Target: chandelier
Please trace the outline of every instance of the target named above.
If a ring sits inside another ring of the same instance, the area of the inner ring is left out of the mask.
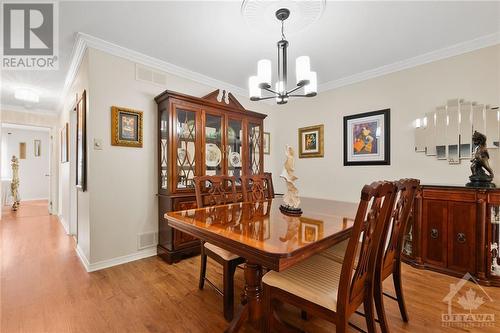
[[[290,10],[286,8],[281,8],[276,11],[276,17],[281,23],[281,31],[282,39],[277,42],[278,54],[278,79],[273,90],[272,88],[271,61],[267,59],[259,60],[257,66],[257,75],[249,77],[249,90],[250,100],[255,101],[270,99],[275,98],[278,104],[287,104],[289,97],[313,97],[317,95],[317,73],[310,70],[310,60],[308,56],[301,56],[296,59],[296,87],[287,91],[287,48],[289,44],[284,35],[284,21],[290,16]],[[273,96],[262,97],[262,91],[264,90],[270,92]],[[303,94],[297,91],[304,87]]]

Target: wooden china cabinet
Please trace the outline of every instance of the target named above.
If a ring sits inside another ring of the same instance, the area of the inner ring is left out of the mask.
[[[243,175],[263,173],[263,120],[267,115],[245,110],[232,94],[225,96],[218,101],[219,89],[201,98],[194,97],[166,90],[154,99],[158,105],[158,176],[159,224],[158,255],[170,264],[200,252],[200,241],[168,226],[164,218],[165,212],[196,208],[193,177],[203,175],[227,175],[239,177]]]
[[[481,284],[500,287],[500,189],[471,188],[463,186],[443,185],[422,185],[415,198],[412,214],[403,243],[403,260],[417,268],[432,270],[457,277],[461,277],[468,272]]]

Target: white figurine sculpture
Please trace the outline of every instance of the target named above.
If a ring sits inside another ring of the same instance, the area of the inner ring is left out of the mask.
[[[288,213],[294,215],[300,215],[302,212],[300,208],[299,209],[300,201],[298,194],[298,190],[295,185],[295,181],[299,178],[294,175],[295,168],[294,155],[294,151],[292,147],[286,144],[285,150],[286,160],[280,177],[284,179],[286,183],[287,187],[287,192],[284,196],[284,204],[280,208],[284,213]]]
[[[13,211],[17,211],[18,208],[20,203],[18,188],[19,188],[19,162],[16,156],[12,156],[11,162],[12,170],[12,171],[11,194],[13,199],[13,203],[12,208]]]

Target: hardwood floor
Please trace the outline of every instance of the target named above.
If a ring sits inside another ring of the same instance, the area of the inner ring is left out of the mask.
[[[141,260],[92,273],[86,273],[75,253],[73,238],[66,235],[56,217],[47,215],[47,202],[23,202],[18,213],[12,213],[8,207],[3,208],[3,218],[0,223],[1,241],[1,287],[0,316],[2,333],[21,332],[37,333],[46,332],[222,332],[227,326],[222,314],[222,298],[207,286],[204,291],[198,291],[199,256],[174,265],[167,265],[156,257]],[[500,288],[483,288],[494,301],[488,301],[477,287],[471,286],[486,303],[471,313],[493,313],[497,321],[496,326],[479,328],[450,328],[441,326],[441,314],[447,312],[447,304],[441,300],[449,293],[449,283],[457,283],[458,279],[427,271],[420,271],[404,265],[403,270],[404,286],[410,321],[407,325],[401,321],[396,302],[385,300],[391,332],[498,332],[500,325]],[[282,314],[296,325],[305,328],[310,332],[331,332],[335,326],[324,321],[313,318],[306,322],[301,320],[298,310],[284,307]],[[212,281],[222,281],[221,267],[210,262],[206,273]],[[241,290],[243,281],[242,270],[236,270],[236,287]],[[351,321],[364,328],[363,319],[354,316]],[[456,302],[453,308],[455,312],[467,313]],[[256,332],[249,326],[243,328],[243,332]],[[386,291],[393,293],[390,283],[386,283]],[[469,289],[468,285],[461,293]]]

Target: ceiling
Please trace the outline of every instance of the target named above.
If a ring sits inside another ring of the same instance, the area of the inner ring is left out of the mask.
[[[59,3],[59,71],[1,71],[1,103],[16,108],[26,108],[23,104],[13,98],[14,90],[19,87],[30,87],[40,92],[40,103],[29,108],[37,112],[56,112],[71,59],[71,55],[77,32],[82,32],[213,78],[246,89],[248,77],[256,72],[256,62],[262,58],[270,58],[276,66],[276,41],[280,38],[279,25],[273,30],[264,31],[248,26],[241,14],[241,1],[221,1],[115,2],[85,2],[68,1]],[[323,84],[478,38],[500,32],[500,2],[384,2],[332,2],[328,1],[322,16],[305,29],[291,34],[286,34],[289,41],[289,60],[294,68],[294,58],[301,55],[310,55],[312,70],[317,71],[319,84]],[[294,77],[293,68],[289,76]]]

